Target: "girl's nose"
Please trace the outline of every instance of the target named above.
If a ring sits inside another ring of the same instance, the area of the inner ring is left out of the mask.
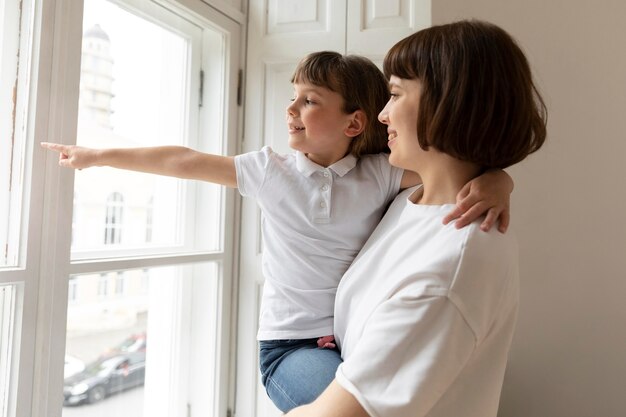
[[[294,105],[296,101],[292,101],[286,108],[286,112],[288,116],[290,116],[294,117],[297,115],[297,111]]]

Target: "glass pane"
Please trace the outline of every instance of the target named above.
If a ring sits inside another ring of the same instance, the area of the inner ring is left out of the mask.
[[[165,144],[181,144],[185,143],[189,43],[187,39],[105,0],[86,0],[85,4],[79,104],[78,144],[94,148],[150,146]],[[115,249],[152,246],[173,246],[181,243],[183,226],[182,182],[175,179],[106,168],[93,168],[76,172],[72,245],[72,251]]]
[[[188,376],[190,367],[201,370],[203,374],[210,375],[211,363],[215,361],[215,351],[211,345],[199,346],[203,351],[203,360],[197,361],[189,360],[193,352],[192,345],[198,346],[198,340],[215,340],[215,336],[190,334],[192,319],[212,324],[216,321],[217,268],[214,263],[165,267],[148,269],[120,271],[74,276],[70,278],[66,343],[63,417],[142,417],[146,415],[153,417],[182,417],[180,400],[189,398]],[[202,316],[191,315],[191,299],[196,288],[202,289],[204,299]],[[199,327],[204,331],[216,333],[214,325]],[[209,392],[204,391],[203,396],[213,401]],[[196,287],[194,280],[203,284]]]
[[[19,244],[18,239],[21,214],[21,202],[23,182],[22,162],[23,156],[23,132],[25,125],[23,119],[23,104],[26,91],[24,84],[26,77],[20,78],[18,83],[19,54],[21,9],[19,2],[10,1],[6,2],[0,0],[0,139],[0,196],[0,262],[0,267],[9,265],[13,266],[17,265],[18,250]]]
[[[147,327],[149,296],[149,283],[151,278],[160,274],[174,272],[162,270],[132,270],[70,277],[68,300],[67,340],[64,371],[64,404],[70,406],[85,403],[94,404],[94,410],[107,409],[108,413],[102,415],[115,415],[123,409],[128,416],[143,416],[143,390],[146,366]],[[63,412],[63,416],[84,415],[85,410],[72,408]]]
[[[8,406],[10,381],[12,354],[14,322],[15,296],[15,290],[14,286],[0,286],[0,416],[4,417],[8,415]]]

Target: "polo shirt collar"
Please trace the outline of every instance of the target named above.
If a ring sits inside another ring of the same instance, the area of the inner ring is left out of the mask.
[[[299,151],[296,151],[296,166],[299,172],[306,176],[310,176],[315,172],[325,168],[307,158],[305,154]],[[349,154],[330,166],[328,168],[334,171],[338,175],[342,177],[355,167],[357,162],[357,158],[353,154]]]

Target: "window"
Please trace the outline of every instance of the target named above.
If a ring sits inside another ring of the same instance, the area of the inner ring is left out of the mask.
[[[108,294],[108,284],[109,280],[107,274],[100,274],[99,277],[97,288],[97,294],[99,298],[103,298],[107,296]]]
[[[216,186],[107,168],[94,168],[75,172],[74,194],[80,196],[73,208],[75,219],[71,250],[71,280],[80,283],[81,290],[76,299],[68,304],[66,355],[84,362],[86,368],[107,374],[110,385],[97,389],[87,388],[78,375],[65,381],[63,416],[83,416],[81,404],[92,403],[90,410],[102,410],[111,415],[184,416],[189,406],[211,415],[219,403],[220,384],[214,377],[219,366],[220,321],[229,317],[222,308],[230,303],[223,291],[230,286],[224,237],[225,191]],[[99,0],[85,0],[78,114],[77,144],[92,147],[123,147],[179,144],[214,152],[222,151],[224,143],[216,140],[226,128],[216,115],[222,114],[220,95],[203,93],[202,107],[199,94],[201,67],[205,75],[205,85],[216,91],[224,88],[224,35],[211,28],[202,28],[201,23],[188,16],[184,18],[150,3],[129,1],[122,3]],[[148,335],[151,349],[145,348]],[[141,61],[136,58],[141,49]]]
[[[0,417],[54,415],[78,416],[108,408],[103,415],[186,416],[192,409],[194,415],[225,415],[229,400],[231,306],[234,236],[235,194],[218,187],[101,168],[74,172],[59,167],[54,156],[36,145],[41,140],[98,147],[145,146],[176,143],[215,153],[235,153],[239,109],[236,103],[240,24],[201,0],[116,0],[0,1],[0,136],[12,139],[0,141],[0,375]],[[118,381],[105,391],[91,390],[80,384],[63,383],[65,379],[95,369],[99,369]],[[69,403],[70,397],[96,402],[91,408]],[[141,375],[142,369],[149,371],[128,386],[130,376]],[[92,33],[93,39],[82,43],[82,36]],[[200,73],[204,74],[204,90],[200,89]],[[146,348],[149,333],[152,347]]]
[[[73,278],[72,277],[69,281],[68,288],[68,301],[70,302],[74,302],[77,300],[78,294],[78,284],[77,279]]]
[[[124,201],[123,197],[120,193],[116,192],[107,197],[105,227],[105,237],[104,244],[119,244],[121,241],[123,218],[123,205]]]
[[[119,296],[124,294],[125,280],[125,272],[118,272],[116,277],[115,286],[115,294]]]
[[[16,266],[18,262],[22,214],[22,202],[24,179],[24,173],[21,169],[25,143],[24,119],[26,110],[25,96],[26,86],[19,76],[20,72],[19,52],[20,43],[24,43],[28,40],[20,37],[20,6],[19,2],[4,1],[0,3],[0,77],[0,137],[4,139],[0,141],[0,266]]]
[[[0,139],[0,217],[0,417],[14,416],[20,399],[18,386],[24,387],[31,378],[33,370],[32,362],[20,361],[20,357],[29,350],[25,345],[34,344],[33,334],[24,325],[26,304],[32,306],[33,297],[25,298],[25,289],[32,286],[34,272],[26,262],[27,227],[30,214],[37,211],[24,202],[29,195],[31,176],[24,163],[30,151],[28,126],[30,118],[29,93],[31,82],[28,53],[32,40],[30,18],[33,12],[32,2],[27,0],[22,2],[0,1]]]
[[[154,199],[152,195],[146,206],[146,219],[145,242],[148,243],[152,242],[153,215],[153,203]]]
[[[8,416],[9,392],[8,388],[11,376],[12,366],[12,349],[14,337],[15,303],[15,287],[3,284],[0,288],[0,416]]]

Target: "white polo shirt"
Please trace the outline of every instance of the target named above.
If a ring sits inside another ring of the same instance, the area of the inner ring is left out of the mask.
[[[344,360],[336,372],[337,382],[352,394],[372,417],[496,417],[508,352],[515,326],[518,303],[518,252],[516,240],[512,231],[502,234],[494,230],[486,233],[479,229],[480,220],[458,231],[453,224],[443,225],[442,220],[454,205],[430,206],[413,204],[408,198],[412,192],[421,192],[417,186],[400,193],[338,286],[335,313],[335,335]]]
[[[261,307],[258,340],[313,338],[333,334],[333,314],[336,289],[340,279],[379,221],[389,203],[398,192],[403,171],[390,165],[386,154],[368,155],[358,159],[351,155],[326,168],[311,161],[301,152],[280,156],[267,146],[260,150],[235,157],[238,187],[241,195],[255,198],[262,211],[263,259],[262,266],[265,279]]]

